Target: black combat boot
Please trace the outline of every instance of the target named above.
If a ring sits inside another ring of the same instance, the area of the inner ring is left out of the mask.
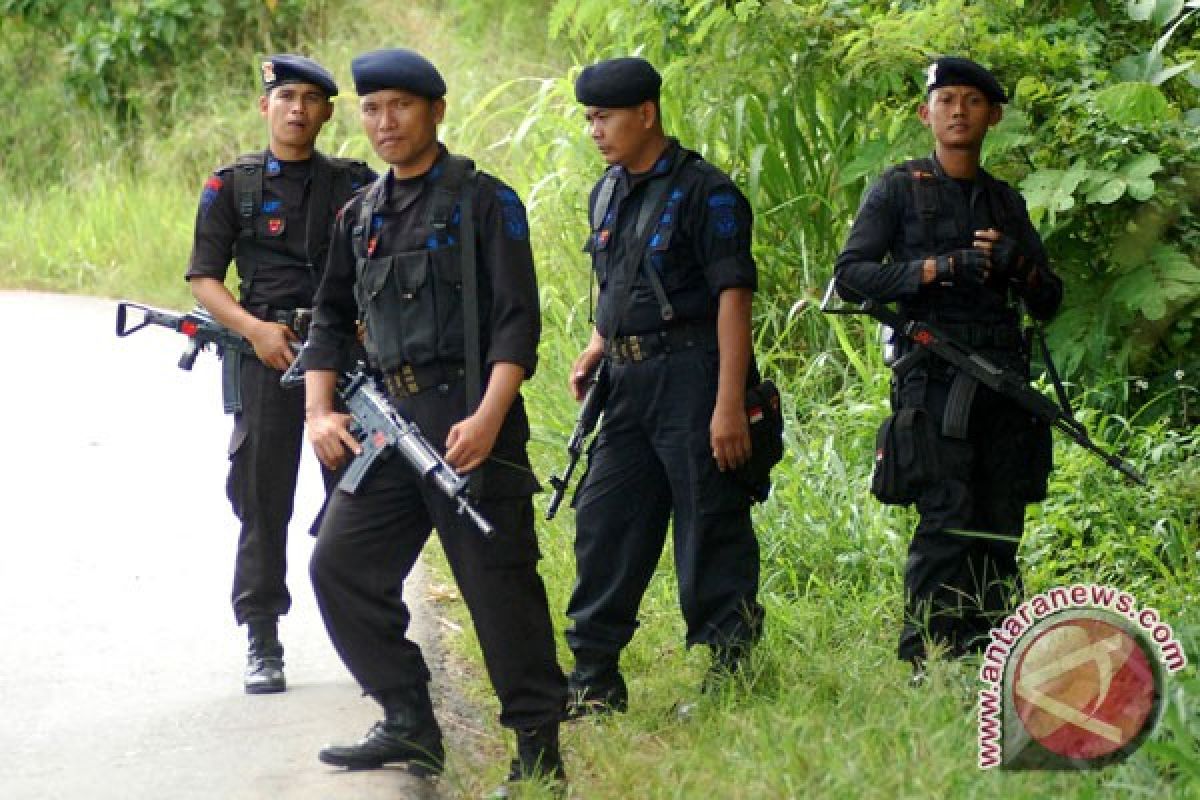
[[[419,684],[373,695],[384,707],[385,719],[374,724],[363,739],[353,745],[331,745],[319,751],[319,759],[325,764],[353,769],[374,769],[393,763],[407,763],[410,772],[422,776],[441,774],[444,767],[444,751],[441,731],[433,711],[431,699],[426,684]]]
[[[576,665],[568,677],[568,698],[565,716],[566,720],[574,720],[590,714],[601,714],[626,711],[628,706],[628,694],[625,682],[619,670],[619,653],[608,653],[596,651],[581,650],[575,653]]]
[[[712,661],[705,675],[701,685],[701,694],[714,694],[720,691],[733,678],[743,672],[749,662],[752,645],[748,642],[727,644],[711,645]]]
[[[515,796],[516,784],[526,781],[537,781],[551,784],[556,796],[565,796],[567,785],[566,775],[559,748],[559,723],[553,722],[534,728],[516,730],[517,746],[517,757],[512,761],[506,783],[495,790],[488,800],[503,800]]]
[[[278,638],[277,629],[277,620],[272,617],[252,618],[247,621],[248,637],[248,648],[247,663],[244,675],[244,691],[249,694],[277,693],[286,690],[286,682],[283,670],[283,647]]]

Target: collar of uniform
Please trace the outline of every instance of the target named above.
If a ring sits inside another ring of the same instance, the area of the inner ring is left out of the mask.
[[[411,187],[420,183],[431,183],[436,181],[440,176],[444,166],[444,161],[448,154],[448,150],[443,143],[437,142],[438,153],[431,167],[424,173],[410,178],[398,179],[390,168],[385,173],[384,195],[383,199],[384,205],[390,204],[393,187]]]
[[[306,168],[312,164],[315,157],[315,150],[308,158],[290,161],[282,159],[277,156],[268,148],[264,152],[264,163],[268,174],[278,174],[281,168],[286,168],[297,167],[302,169]],[[273,172],[272,164],[276,165]]]
[[[935,152],[929,156],[933,166],[934,174],[941,180],[954,180],[944,170],[937,157]],[[994,179],[981,164],[977,168],[977,173],[973,181],[980,185],[988,184]]]
[[[651,169],[643,173],[633,174],[624,168],[623,173],[630,190],[654,178],[668,175],[677,159],[681,157],[682,148],[675,137],[667,137],[667,144],[662,153],[655,162]]]

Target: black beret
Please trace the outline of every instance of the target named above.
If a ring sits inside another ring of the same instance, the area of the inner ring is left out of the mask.
[[[659,99],[662,80],[660,75],[650,63],[643,59],[634,57],[625,57],[602,61],[584,68],[575,82],[575,93],[577,101],[583,105],[604,108],[623,108],[637,105],[645,101]]]
[[[337,96],[339,89],[331,73],[315,61],[302,56],[291,54],[280,54],[267,57],[261,64],[261,74],[264,93],[278,86],[291,83],[308,83],[319,87],[330,97]]]
[[[1008,103],[1008,97],[1003,88],[991,72],[972,60],[960,57],[943,57],[934,61],[928,68],[926,80],[926,94],[937,88],[948,86],[971,86],[980,90],[994,103]]]
[[[445,82],[435,66],[421,55],[411,50],[396,48],[368,52],[353,59],[351,67],[357,94],[361,96],[385,89],[396,89],[403,90],[432,99],[442,98],[446,92]]]

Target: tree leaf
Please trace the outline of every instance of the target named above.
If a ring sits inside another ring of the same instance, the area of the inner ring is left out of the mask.
[[[1120,60],[1113,68],[1113,75],[1121,81],[1130,82],[1142,81],[1155,83],[1152,78],[1163,66],[1163,60],[1161,54],[1151,50],[1128,56]]]
[[[1138,201],[1144,201],[1150,198],[1156,192],[1156,185],[1151,176],[1163,169],[1161,162],[1157,155],[1152,153],[1143,153],[1135,157],[1118,168],[1117,175],[1126,181],[1129,195]]]
[[[1020,185],[1028,206],[1044,208],[1052,213],[1071,209],[1075,204],[1073,192],[1087,175],[1086,166],[1076,165],[1070,170],[1040,170],[1029,175]]]
[[[1172,115],[1172,110],[1166,96],[1156,87],[1150,83],[1138,81],[1118,83],[1099,92],[1095,97],[1096,105],[1114,122],[1125,125],[1132,124],[1153,125],[1166,119]]]
[[[1200,270],[1187,255],[1173,245],[1159,243],[1152,249],[1146,262],[1135,266],[1113,283],[1110,298],[1143,315],[1149,320],[1160,320],[1166,315],[1168,305],[1188,304],[1200,298]]]
[[[1181,283],[1195,284],[1200,290],[1200,270],[1189,256],[1174,246],[1167,244],[1159,243],[1152,249],[1150,258],[1156,269],[1165,279]]]
[[[1085,198],[1088,203],[1109,204],[1116,202],[1125,193],[1127,185],[1125,180],[1114,176],[1090,191]]]
[[[1147,76],[1147,80],[1155,86],[1159,86],[1174,76],[1187,70],[1194,64],[1193,60],[1167,68],[1158,70],[1151,75]]]
[[[1114,282],[1110,296],[1112,300],[1120,303],[1131,310],[1139,312],[1149,320],[1159,320],[1166,314],[1166,304],[1153,270],[1147,267],[1134,269]]]
[[[1157,0],[1126,0],[1126,11],[1129,16],[1136,21],[1146,21],[1150,19],[1155,10],[1157,4]]]
[[[1142,153],[1135,157],[1118,168],[1117,173],[1131,179],[1146,178],[1164,169],[1159,158],[1155,153]]]
[[[1184,5],[1184,0],[1158,0],[1154,5],[1154,9],[1149,21],[1156,27],[1160,28],[1165,26],[1179,14]]]

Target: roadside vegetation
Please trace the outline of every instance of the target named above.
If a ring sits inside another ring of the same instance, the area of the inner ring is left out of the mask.
[[[304,50],[331,66],[344,91],[320,143],[325,151],[375,160],[358,127],[348,63],[355,52],[387,45],[413,46],[439,63],[450,87],[446,142],[513,184],[527,201],[539,267],[545,331],[538,374],[528,387],[535,465],[542,478],[559,469],[575,409],[565,390],[567,368],[588,337],[589,281],[583,245],[586,192],[601,170],[571,90],[579,66],[597,58],[640,51],[663,69],[666,127],[734,175],[754,205],[761,286],[755,309],[758,359],[785,394],[788,451],[769,500],[754,512],[762,544],[768,628],[750,673],[720,696],[697,698],[707,653],[685,651],[668,553],[644,603],[641,629],[622,661],[632,689],[630,714],[567,726],[564,739],[574,796],[590,798],[1200,797],[1200,156],[1200,0],[794,0],[652,0],[633,4],[600,0],[446,0],[399,4],[375,0],[157,0],[122,2],[0,0],[0,152],[0,286],[126,297],[184,309],[190,302],[183,275],[199,191],[211,168],[263,143],[255,101],[257,56],[273,51]],[[914,691],[893,655],[903,564],[914,512],[879,506],[867,492],[875,427],[887,411],[887,378],[871,323],[819,313],[820,297],[866,183],[891,163],[928,152],[928,140],[914,114],[924,66],[935,53],[965,53],[993,66],[1015,96],[985,153],[988,169],[1021,188],[1068,290],[1063,313],[1047,331],[1077,408],[1098,443],[1125,452],[1151,485],[1133,488],[1089,454],[1058,437],[1049,500],[1031,509],[1021,555],[1030,593],[1063,584],[1095,581],[1125,589],[1169,620],[1191,663],[1172,683],[1163,725],[1154,740],[1122,766],[1081,774],[979,772],[977,768],[976,678],[971,665],[935,663],[930,685]],[[560,624],[573,579],[572,514],[566,510],[542,529],[543,571]],[[479,775],[454,756],[444,782],[451,792],[473,797],[502,778],[503,732],[494,724],[487,730],[490,771]],[[470,693],[490,709],[481,671]],[[469,625],[460,646],[474,656]]]

